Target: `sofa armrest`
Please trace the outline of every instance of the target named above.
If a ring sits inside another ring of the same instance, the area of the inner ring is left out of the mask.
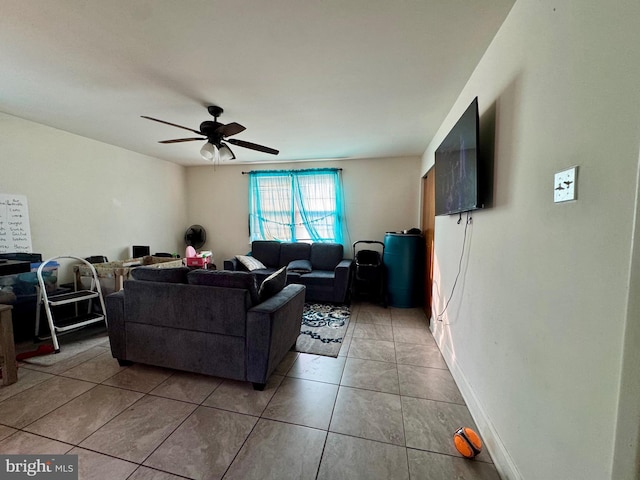
[[[347,295],[350,285],[353,261],[349,259],[342,259],[336,267],[334,271],[335,276],[334,283],[334,301],[338,303],[344,303],[347,299]]]
[[[340,271],[345,271],[348,273],[351,269],[353,264],[353,260],[349,259],[344,259],[339,262],[335,269],[337,275],[339,270]]]
[[[105,297],[105,303],[108,322],[107,326],[111,348],[112,356],[120,360],[126,360],[126,345],[125,322],[125,290],[121,290]]]
[[[246,343],[247,349],[247,380],[259,384],[264,384],[286,354],[295,343],[300,333],[305,294],[305,286],[296,284],[291,284],[272,297],[248,310],[247,315]]]

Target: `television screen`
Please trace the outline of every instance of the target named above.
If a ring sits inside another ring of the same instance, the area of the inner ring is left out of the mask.
[[[148,246],[141,246],[136,245],[132,246],[132,258],[139,258],[145,256],[149,256],[150,254],[150,247]]]
[[[449,215],[482,208],[479,175],[478,138],[479,125],[478,102],[476,97],[465,111],[435,152],[435,215]]]

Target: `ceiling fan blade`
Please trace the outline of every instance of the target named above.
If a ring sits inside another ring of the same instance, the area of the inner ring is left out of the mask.
[[[141,119],[142,118],[168,125],[187,130],[197,134],[204,135],[202,132],[186,127],[176,124],[161,120],[151,117],[145,116],[141,116]]]
[[[188,138],[176,139],[160,141],[157,143],[167,144],[184,142],[193,141],[197,141],[208,140],[205,138],[198,137],[194,137],[192,138]]]
[[[235,122],[233,122],[222,126],[217,129],[217,132],[221,134],[223,137],[227,137],[235,135],[242,132],[247,128]]]
[[[279,151],[275,149],[250,142],[242,140],[234,139],[228,139],[227,142],[232,144],[246,148],[251,149],[258,151],[275,155],[278,155]]]

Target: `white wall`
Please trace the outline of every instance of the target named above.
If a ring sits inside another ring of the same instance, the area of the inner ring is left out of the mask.
[[[504,478],[601,480],[637,478],[637,423],[616,434],[616,423],[638,422],[638,380],[625,384],[637,375],[637,345],[627,345],[625,374],[621,369],[626,322],[637,336],[638,293],[628,291],[631,284],[637,286],[638,274],[631,276],[631,249],[639,250],[632,236],[637,205],[640,92],[639,30],[640,2],[624,0],[615,3],[579,0],[518,0],[424,155],[421,171],[425,172],[434,164],[434,151],[471,100],[478,95],[482,120],[495,120],[494,208],[473,214],[460,282],[442,322],[433,322],[432,329]],[[453,218],[437,217],[435,233],[436,275],[434,311],[439,312],[450,295],[458,264],[464,227]],[[575,164],[579,165],[578,202],[553,204],[553,173]],[[614,446],[620,451],[626,441],[628,455],[615,454],[616,472],[613,476]],[[621,411],[635,414],[629,418],[618,418],[618,403]]]
[[[629,300],[627,304],[626,324],[624,344],[622,378],[620,389],[613,472],[612,479],[640,479],[640,374],[640,347],[640,321],[640,261],[640,163],[639,161],[638,188],[636,192],[636,210],[629,284]]]
[[[128,258],[132,244],[149,245],[152,251],[183,252],[183,236],[187,220],[185,171],[183,167],[38,124],[0,113],[0,192],[25,195],[28,201],[33,250],[47,258],[59,255],[105,255],[111,260]]]
[[[111,260],[128,258],[132,244],[149,245],[152,252],[160,251],[184,253],[183,233],[190,224],[199,223],[207,229],[208,241],[204,248],[212,248],[217,262],[249,249],[247,224],[248,179],[240,173],[245,170],[331,167],[342,168],[348,230],[344,252],[350,257],[352,241],[364,239],[382,240],[385,232],[418,226],[420,157],[245,165],[207,166],[186,168],[5,114],[0,113],[0,193],[27,195],[28,199],[33,249],[45,258],[57,255],[105,255]]]
[[[215,262],[221,269],[223,260],[244,252],[250,250],[248,228],[248,178],[241,171],[258,170],[320,168],[342,168],[346,213],[349,237],[345,237],[345,255],[352,257],[351,244],[358,240],[383,240],[385,231],[394,231],[418,226],[420,157],[398,158],[345,160],[321,162],[283,163],[248,165],[235,165],[191,167],[187,168],[189,222],[203,225],[207,232],[207,243],[204,248],[213,249]]]

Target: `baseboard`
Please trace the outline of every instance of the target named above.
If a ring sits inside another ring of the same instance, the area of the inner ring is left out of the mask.
[[[524,480],[501,440],[494,426],[467,380],[464,374],[455,361],[453,361],[454,356],[446,344],[443,345],[437,344],[460,391],[475,422],[478,428],[484,443],[484,446],[490,454],[495,466],[503,480]]]

